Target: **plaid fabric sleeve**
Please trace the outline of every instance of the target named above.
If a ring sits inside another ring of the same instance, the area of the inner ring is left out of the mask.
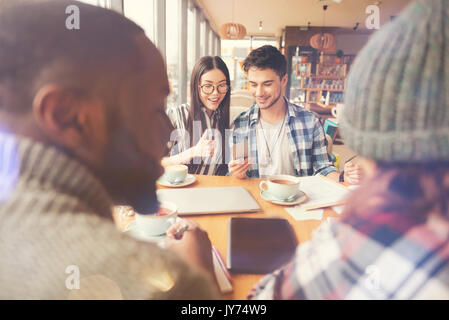
[[[312,159],[312,163],[314,170],[315,174],[320,174],[325,176],[332,172],[338,172],[338,170],[333,166],[328,154],[327,149],[327,143],[324,132],[323,128],[318,118],[315,121],[313,132],[313,142]]]
[[[284,267],[264,277],[249,294],[248,298],[255,299],[449,299],[449,246],[447,239],[449,232],[449,222],[446,218],[431,217],[425,222],[404,214],[376,212],[362,216],[348,215],[342,222],[323,223],[314,233],[311,240],[299,245],[293,259]]]
[[[232,152],[233,146],[244,141],[244,139],[248,137],[249,124],[248,119],[246,113],[241,113],[235,120],[233,124],[232,136],[230,140],[229,138],[229,142],[231,153],[231,160],[234,160]]]
[[[308,299],[323,299],[328,297],[335,289],[328,273],[329,269],[341,260],[341,251],[336,240],[331,231],[328,224],[322,224],[314,234],[312,240],[299,245],[293,258],[288,264],[263,278],[251,291],[248,296],[249,299],[289,299],[293,300]],[[330,272],[338,272],[336,269]]]

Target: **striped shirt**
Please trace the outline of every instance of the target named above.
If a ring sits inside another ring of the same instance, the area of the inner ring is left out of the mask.
[[[175,129],[172,133],[170,139],[174,143],[170,150],[170,156],[173,156],[185,151],[194,146],[202,135],[204,131],[200,121],[196,121],[198,127],[193,127],[193,144],[191,144],[191,133],[188,132],[187,127],[190,107],[189,104],[181,104],[183,105],[167,108],[167,114]],[[226,174],[226,166],[222,165],[223,160],[221,143],[221,139],[215,139],[216,145],[214,155],[206,158],[196,157],[188,164],[190,173],[194,174],[211,175],[222,175]],[[207,129],[216,129],[218,132],[219,115],[215,110],[209,118],[206,112],[206,108],[202,108]]]
[[[296,176],[310,176],[316,174],[320,174],[325,176],[334,171],[339,171],[333,166],[327,151],[327,143],[322,125],[317,117],[311,112],[289,102],[284,97],[287,108],[287,135]],[[249,151],[249,156],[254,160],[252,166],[246,173],[248,177],[260,177],[257,140],[257,125],[259,121],[259,107],[255,103],[250,109],[242,113],[235,119],[234,124],[233,136],[231,140],[231,145],[236,145],[248,139]]]

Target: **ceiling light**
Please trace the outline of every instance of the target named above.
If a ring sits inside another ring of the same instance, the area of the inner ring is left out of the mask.
[[[324,33],[325,21],[325,13],[328,7],[329,6],[325,5],[323,7],[323,27],[322,32],[314,35],[310,38],[310,45],[314,48],[320,51],[326,51],[334,47],[335,45],[335,38],[333,34],[328,33]]]
[[[243,25],[238,23],[234,23],[234,4],[235,0],[233,1],[232,16],[232,22],[223,24],[220,28],[220,34],[223,39],[230,40],[238,40],[243,39],[246,35],[246,29]]]

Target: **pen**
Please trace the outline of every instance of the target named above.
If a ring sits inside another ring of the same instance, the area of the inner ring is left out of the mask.
[[[347,163],[357,157],[357,155],[355,155],[353,156],[344,162]]]
[[[178,229],[173,235],[175,238],[176,239],[178,239],[183,233],[184,232],[188,229],[188,225],[184,225]]]

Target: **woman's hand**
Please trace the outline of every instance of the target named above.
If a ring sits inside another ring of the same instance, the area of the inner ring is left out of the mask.
[[[192,157],[198,157],[205,158],[214,156],[216,141],[212,140],[209,139],[209,134],[210,132],[208,128],[203,134],[200,140],[192,149]]]

